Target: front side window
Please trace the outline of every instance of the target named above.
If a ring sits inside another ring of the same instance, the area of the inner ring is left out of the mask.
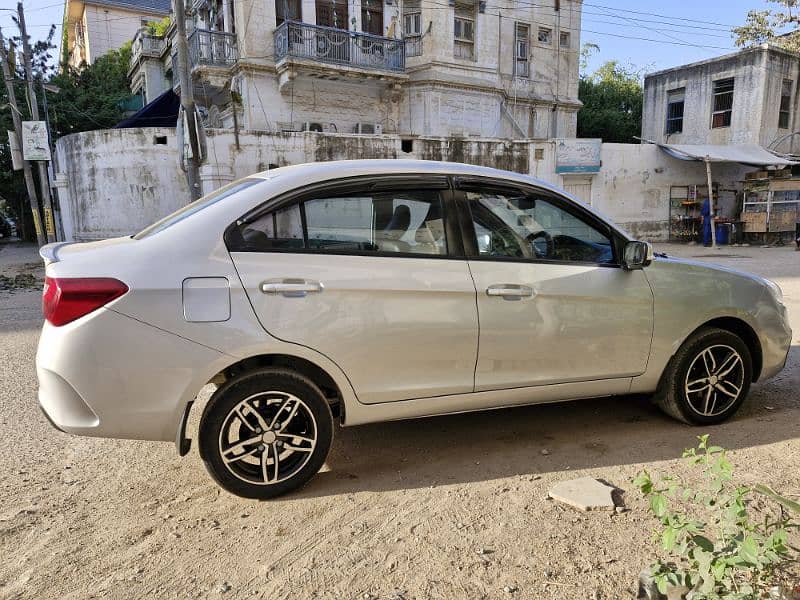
[[[717,128],[728,127],[731,125],[733,100],[734,94],[734,78],[715,81],[713,87],[714,93],[712,119],[712,128]]]
[[[779,120],[778,127],[782,129],[788,129],[790,125],[791,107],[791,102],[793,82],[792,80],[783,80],[782,85],[782,90],[779,111]]]
[[[454,58],[474,59],[475,19],[475,4],[456,4],[454,15]]]
[[[666,135],[683,132],[683,124],[685,100],[685,89],[679,89],[668,91],[666,126],[665,131]]]
[[[613,244],[608,235],[544,197],[523,193],[481,191],[467,193],[476,239],[478,254],[486,258],[544,260],[608,264],[614,264]]]
[[[529,41],[530,29],[527,24],[517,23],[515,27],[515,53],[514,76],[526,78],[529,77]]]
[[[267,213],[236,228],[240,234],[239,244],[244,251],[307,250],[319,252],[367,254],[396,253],[433,256],[447,254],[442,201],[438,191],[403,191],[321,196]]]

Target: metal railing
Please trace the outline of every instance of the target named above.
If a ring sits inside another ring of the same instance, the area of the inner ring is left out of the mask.
[[[412,36],[407,36],[404,38],[405,46],[405,55],[408,57],[417,56],[421,56],[423,52],[423,41],[421,35],[414,35]]]
[[[159,58],[165,46],[165,38],[152,35],[145,28],[137,32],[133,40],[131,50],[131,65],[135,64],[141,57],[146,57]]]
[[[237,39],[235,34],[226,32],[196,29],[188,36],[190,58],[192,65],[229,66],[235,63],[238,59]]]
[[[275,58],[277,62],[287,57],[304,58],[326,63],[395,72],[405,72],[405,45],[403,40],[291,21],[285,21],[274,32]]]

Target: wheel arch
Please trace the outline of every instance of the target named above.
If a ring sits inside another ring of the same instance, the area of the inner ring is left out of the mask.
[[[221,385],[230,379],[246,372],[267,367],[290,369],[305,376],[318,386],[328,401],[333,417],[344,423],[346,402],[345,393],[351,393],[352,390],[343,390],[341,384],[337,382],[330,372],[316,363],[306,358],[291,354],[277,352],[252,355],[227,365],[202,384],[201,388],[210,384]],[[179,455],[183,456],[189,452],[191,443],[186,437],[186,427],[190,414],[197,404],[196,397],[191,399],[183,406],[176,432],[175,443]]]
[[[729,332],[740,338],[745,344],[750,352],[752,361],[753,371],[752,382],[758,381],[761,373],[763,362],[763,357],[761,343],[754,329],[745,321],[737,317],[726,316],[724,317],[718,317],[705,322],[694,330],[686,339],[688,339],[699,330],[711,327],[721,329]]]
[[[268,353],[248,357],[240,360],[222,369],[207,382],[219,385],[232,378],[244,373],[257,369],[267,367],[277,367],[289,369],[301,374],[313,381],[320,389],[328,401],[334,418],[343,419],[344,415],[344,400],[341,388],[327,371],[315,363],[305,358],[294,355],[279,353]]]

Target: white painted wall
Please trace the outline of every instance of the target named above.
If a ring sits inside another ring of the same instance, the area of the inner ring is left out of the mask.
[[[706,172],[704,163],[682,161],[668,156],[656,146],[648,144],[602,144],[602,170],[594,178],[592,190],[592,205],[610,217],[633,235],[647,241],[658,241],[667,239],[669,226],[669,200],[671,187],[691,185],[706,186]],[[712,168],[713,182],[718,182],[725,188],[736,188],[737,184],[752,167],[716,164]]]
[[[603,169],[596,175],[562,176],[555,173],[555,142],[429,138],[416,139],[410,152],[404,152],[400,136],[366,136],[341,134],[241,132],[238,151],[233,134],[224,130],[208,131],[208,157],[200,172],[204,194],[229,182],[275,166],[355,158],[409,158],[463,162],[523,172],[563,188],[568,187],[584,193],[591,184],[591,204],[637,237],[653,241],[667,239],[670,186],[705,185],[705,165],[673,159],[652,145],[604,144],[602,150]],[[97,239],[133,233],[173,211],[189,199],[185,177],[178,167],[174,129],[123,129],[76,134],[62,138],[57,143],[58,164],[63,166],[58,178],[62,209],[77,239]],[[749,168],[732,165],[713,165],[714,181],[733,189]],[[167,146],[154,143],[161,136],[167,136]]]
[[[57,162],[61,167],[60,179],[63,183],[58,188],[61,211],[70,213],[67,218],[73,228],[75,240],[91,240],[132,234],[180,207],[189,194],[185,176],[178,168],[175,129],[148,128],[92,131],[62,137],[56,144]],[[155,144],[156,137],[167,137],[167,145]]]

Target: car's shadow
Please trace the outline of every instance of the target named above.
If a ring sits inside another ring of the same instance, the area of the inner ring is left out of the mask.
[[[684,448],[694,446],[698,435],[709,432],[715,443],[732,450],[797,438],[800,419],[800,345],[791,349],[788,367],[776,378],[753,387],[749,398],[733,419],[721,425],[709,427],[693,427],[679,423],[664,415],[645,398],[629,396],[514,408],[338,429],[327,465],[307,486],[290,497],[318,497],[366,491],[387,491],[492,480],[498,478],[631,464],[679,458]]]

